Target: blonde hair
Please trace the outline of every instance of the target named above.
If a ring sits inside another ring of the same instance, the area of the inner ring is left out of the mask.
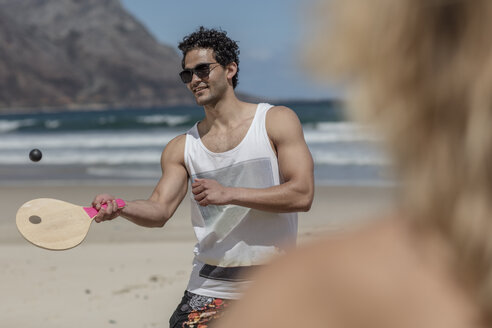
[[[492,322],[492,45],[489,35],[492,31],[492,0],[341,0],[322,4],[316,15],[322,15],[314,32],[316,41],[309,57],[315,66],[324,68],[323,73],[330,73],[343,78],[353,92],[351,107],[356,118],[371,124],[382,134],[402,183],[402,201],[405,212],[423,228],[439,232],[451,245],[456,255],[461,276],[470,284],[470,291],[482,308],[488,324]]]

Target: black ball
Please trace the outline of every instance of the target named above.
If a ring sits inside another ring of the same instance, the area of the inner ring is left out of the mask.
[[[41,160],[42,156],[42,152],[38,149],[34,149],[30,151],[29,156],[30,160],[34,162],[37,162]]]

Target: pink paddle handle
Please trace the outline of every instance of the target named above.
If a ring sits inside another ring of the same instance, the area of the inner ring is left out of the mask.
[[[98,214],[98,210],[94,207],[84,207],[85,212],[88,214],[91,219],[97,215]],[[116,199],[116,203],[118,207],[118,208],[122,208],[126,206],[126,203],[121,199]],[[107,208],[107,205],[103,203],[102,208]]]

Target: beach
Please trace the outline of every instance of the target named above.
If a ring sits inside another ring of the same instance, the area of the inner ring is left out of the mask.
[[[23,203],[36,198],[53,198],[88,207],[95,195],[105,192],[126,200],[147,199],[161,175],[160,156],[167,143],[177,135],[184,133],[203,117],[202,108],[195,106],[177,106],[165,108],[62,112],[0,115],[0,207],[0,291],[3,297],[0,309],[0,326],[5,327],[39,328],[68,327],[167,327],[169,318],[179,302],[189,279],[195,239],[189,216],[189,199],[185,200],[164,228],[146,228],[137,226],[121,218],[99,224],[93,223],[84,242],[69,251],[49,251],[35,247],[23,239],[15,225],[15,213]],[[377,139],[365,127],[345,121],[340,108],[334,101],[308,103],[284,103],[296,112],[301,121],[306,141],[313,157],[316,186],[315,199],[310,211],[299,215],[299,245],[327,234],[338,233],[382,212],[391,205],[394,192],[388,160]],[[28,153],[35,148],[42,150],[42,160],[36,163],[29,161]]]
[[[137,226],[122,218],[98,224],[93,223],[84,242],[75,248],[64,251],[49,251],[34,246],[24,240],[17,230],[15,223],[15,214],[18,207],[28,200],[42,197],[59,199],[87,207],[95,195],[102,192],[110,193],[126,200],[146,199],[153,190],[153,185],[138,185],[89,183],[83,184],[71,183],[67,185],[55,184],[45,184],[0,186],[0,204],[2,211],[0,219],[0,291],[3,299],[0,308],[0,320],[2,327],[42,328],[67,327],[167,327],[169,318],[180,300],[188,282],[195,240],[189,217],[189,202],[186,198],[173,217],[164,228],[146,228]],[[393,204],[394,188],[387,186],[317,186],[313,206],[309,212],[299,214],[299,245],[329,234],[339,233],[389,210]]]

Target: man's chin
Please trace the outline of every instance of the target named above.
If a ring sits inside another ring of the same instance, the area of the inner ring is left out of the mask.
[[[202,106],[206,104],[201,100],[196,98],[195,100],[197,105]]]
[[[211,101],[212,100],[207,97],[195,97],[195,102],[196,100],[197,105],[202,106],[209,104]]]

